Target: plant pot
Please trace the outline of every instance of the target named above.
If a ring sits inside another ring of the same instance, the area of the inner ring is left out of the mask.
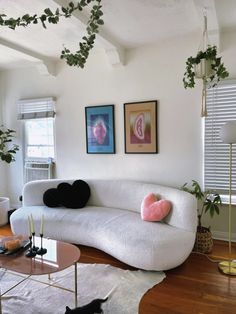
[[[9,198],[5,197],[0,197],[0,226],[7,224],[8,220],[8,213],[10,206]]]
[[[211,60],[202,59],[201,58],[200,63],[194,65],[194,67],[195,77],[199,79],[207,78],[213,75],[214,74],[214,70],[211,67]]]
[[[194,248],[193,250],[197,252],[204,253],[209,253],[212,251],[213,245],[213,241],[211,232],[209,228],[198,226],[196,236]]]

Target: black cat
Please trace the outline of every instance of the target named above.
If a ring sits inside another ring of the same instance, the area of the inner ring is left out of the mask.
[[[101,307],[102,305],[102,303],[106,302],[113,292],[116,290],[117,286],[114,286],[111,290],[105,297],[104,299],[95,299],[88,304],[81,307],[78,307],[74,309],[71,309],[67,306],[66,305],[66,310],[65,314],[90,314],[103,313],[103,311]]]
[[[95,299],[91,302],[88,304],[81,307],[78,307],[74,309],[70,309],[67,305],[66,307],[66,311],[65,314],[70,314],[68,313],[75,314],[88,314],[103,313],[103,311],[101,307],[102,303],[106,302],[108,298],[108,297],[104,299]]]

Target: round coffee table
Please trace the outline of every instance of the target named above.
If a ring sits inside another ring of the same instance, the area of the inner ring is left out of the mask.
[[[77,307],[77,263],[80,257],[80,251],[78,247],[72,244],[60,241],[49,239],[43,239],[43,247],[47,249],[47,253],[41,256],[37,254],[35,257],[31,258],[25,256],[25,251],[21,253],[14,255],[4,256],[0,256],[0,268],[2,268],[23,274],[29,275],[23,278],[17,285],[28,279],[33,275],[43,275],[48,274],[50,279],[50,274],[63,270],[73,265],[74,265],[74,280],[75,285],[74,289],[75,299],[75,307]],[[36,237],[35,242],[36,246],[40,246],[40,238]],[[5,294],[15,287],[15,286],[7,290],[3,295]],[[1,303],[0,305],[0,314],[1,312]],[[0,296],[0,304],[1,302],[1,294]]]

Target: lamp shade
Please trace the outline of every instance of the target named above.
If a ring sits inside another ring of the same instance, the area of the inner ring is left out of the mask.
[[[236,143],[236,121],[230,121],[226,123],[221,127],[219,134],[220,138],[221,138],[222,142],[229,144],[231,144]]]

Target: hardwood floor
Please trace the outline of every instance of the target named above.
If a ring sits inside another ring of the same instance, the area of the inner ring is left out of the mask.
[[[0,229],[0,237],[12,235],[12,233],[9,225],[4,225],[6,226],[1,226]]]
[[[186,261],[180,266],[172,270],[166,271],[166,279],[160,284],[154,287],[144,295],[140,303],[139,310],[139,314],[228,314],[232,314],[236,313],[236,276],[233,277],[224,275],[219,272],[217,264],[217,260],[227,256],[228,251],[227,242],[221,241],[214,241],[214,248],[212,254],[208,256],[196,253],[192,253]],[[128,266],[105,253],[89,247],[80,246],[81,254],[80,262],[91,263],[108,263],[114,266],[126,269],[135,269]],[[0,236],[10,235],[11,233],[9,226],[0,228]],[[233,256],[236,260],[236,245],[234,242],[232,250]]]

